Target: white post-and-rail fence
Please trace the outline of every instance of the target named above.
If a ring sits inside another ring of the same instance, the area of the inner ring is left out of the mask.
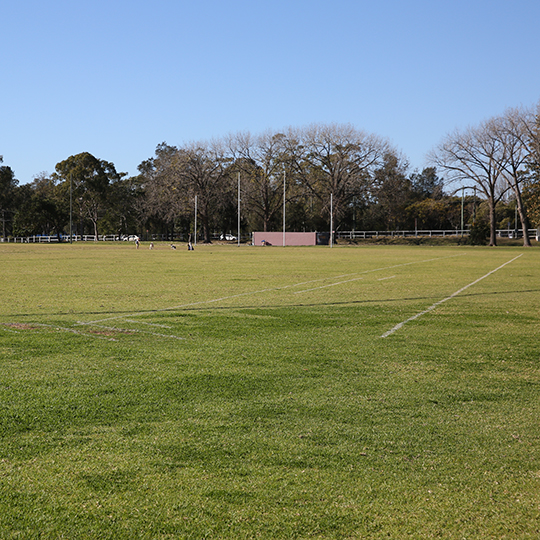
[[[59,239],[57,235],[33,235],[31,236],[6,238],[5,242],[24,243],[58,243]],[[81,241],[96,241],[95,235],[72,235],[72,242]],[[119,241],[123,239],[116,235],[99,235],[97,240],[102,241]],[[59,240],[63,243],[69,243],[70,239],[69,235],[61,235]],[[4,241],[1,238],[0,241]]]
[[[386,237],[396,238],[417,237],[464,237],[469,235],[470,229],[452,229],[450,230],[414,230],[392,231],[337,231],[335,234],[338,239],[364,239]],[[497,236],[501,238],[523,238],[523,229],[514,230],[500,229],[496,231]],[[529,229],[529,238],[536,238],[538,241],[540,237],[540,229]]]
[[[458,229],[452,230],[415,230],[393,231],[336,231],[335,238],[340,239],[356,240],[385,237],[396,238],[425,237],[465,237],[469,235],[469,229],[462,230]],[[33,236],[0,238],[0,242],[25,243],[58,243],[59,240],[57,235],[31,235]],[[132,237],[115,235],[99,235],[96,239],[96,235],[72,235],[72,242],[119,241],[124,241]],[[498,229],[497,236],[501,238],[523,238],[523,229]],[[540,228],[538,229],[529,229],[529,238],[540,241]],[[170,240],[164,235],[151,235],[153,241]],[[64,243],[69,243],[70,239],[69,235],[60,235],[60,241]],[[217,239],[220,235],[214,235]],[[183,240],[180,236],[177,240]]]

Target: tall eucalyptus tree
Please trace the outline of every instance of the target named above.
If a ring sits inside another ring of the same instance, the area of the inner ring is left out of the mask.
[[[304,186],[321,201],[323,210],[329,217],[330,211],[330,201],[332,197],[334,223],[338,223],[336,230],[348,206],[354,198],[361,199],[368,195],[373,173],[382,163],[385,155],[390,149],[388,142],[378,137],[359,130],[348,124],[317,124],[301,129],[292,129],[287,132],[287,150],[294,166],[295,175]]]
[[[173,233],[178,220],[189,212],[189,187],[184,184],[184,179],[181,174],[180,165],[179,149],[164,142],[156,146],[155,156],[142,162],[138,168],[140,173],[139,178],[140,187],[144,192],[144,204],[142,209],[147,221],[162,223]]]
[[[213,141],[209,143],[205,142],[193,143],[180,149],[178,153],[178,170],[191,201],[197,196],[197,209],[202,225],[203,239],[204,243],[211,243],[212,228],[219,219],[219,213],[232,196],[231,184],[227,182],[229,169],[232,160],[226,151],[222,141]]]
[[[80,202],[81,210],[92,223],[95,237],[98,238],[98,222],[103,216],[109,203],[109,191],[111,182],[119,180],[123,175],[117,172],[113,163],[98,159],[88,152],[84,152],[70,157],[56,165],[54,177],[62,181],[66,194],[69,186],[73,185],[73,196]]]
[[[256,227],[260,226],[264,232],[269,230],[282,209],[284,192],[283,185],[285,181],[286,167],[286,160],[283,134],[268,131],[255,138],[248,133],[240,133],[229,138],[228,145],[235,164],[231,170],[237,170],[241,175],[241,189],[243,204],[252,225]]]

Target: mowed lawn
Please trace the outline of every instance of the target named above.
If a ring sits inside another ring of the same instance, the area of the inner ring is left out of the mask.
[[[160,244],[150,251],[147,244],[86,244],[64,245],[0,245],[0,539],[248,539],[473,538],[520,539],[540,537],[540,252],[538,248],[334,246],[297,248],[199,245],[193,252]]]

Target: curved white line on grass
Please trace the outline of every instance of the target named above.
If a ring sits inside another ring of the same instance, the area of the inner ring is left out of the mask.
[[[135,333],[140,333],[147,334],[159,337],[162,337],[174,339],[184,340],[185,338],[179,336],[168,334],[162,334],[143,330],[122,328],[114,327],[110,327],[101,325],[93,324],[93,327],[126,334]]]
[[[69,332],[86,337],[91,337],[96,339],[100,339],[110,341],[117,341],[116,339],[90,334],[84,333],[74,329],[66,327],[61,327],[54,325],[47,324],[41,323],[30,323],[33,325],[46,327],[61,331]]]
[[[9,328],[3,327],[5,326],[0,326],[0,328],[8,332],[15,333],[21,333],[20,331]]]
[[[76,325],[92,325],[98,323],[114,320],[123,319],[127,317],[134,317],[146,315],[150,313],[158,313],[176,310],[200,305],[209,304],[231,299],[268,292],[282,290],[318,282],[330,279],[338,279],[348,276],[364,274],[400,267],[416,264],[418,264],[465,255],[465,252],[447,257],[440,257],[419,261],[415,261],[354,273],[341,275],[330,278],[326,277],[293,284],[259,290],[240,293],[234,295],[184,304],[171,307],[124,315],[115,316],[87,322],[77,321]]]
[[[398,324],[390,330],[383,334],[380,338],[385,338],[391,335],[401,328],[407,323],[412,321],[428,313],[443,303],[453,298],[465,290],[472,286],[501,269],[505,266],[511,263],[523,255],[521,254],[516,257],[484,275],[473,282],[463,287],[451,295],[437,302],[423,311]]]
[[[138,333],[148,334],[153,336],[181,340],[185,340],[185,338],[174,335],[157,333],[143,330],[122,328],[114,327],[110,327],[94,324],[93,327],[125,334]],[[63,327],[55,325],[42,323],[37,323],[33,322],[30,326],[49,328],[60,331],[68,332],[87,337],[109,341],[118,341],[114,338],[106,337],[93,334],[85,333],[75,329],[67,327]],[[2,324],[0,328],[16,333],[23,333],[20,331],[14,330],[9,328],[5,328]]]
[[[391,276],[387,277],[379,278],[378,281],[381,281],[395,278],[397,276]]]

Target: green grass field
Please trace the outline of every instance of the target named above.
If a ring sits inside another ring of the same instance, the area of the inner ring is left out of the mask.
[[[0,539],[262,539],[461,538],[526,539],[540,538],[540,252],[537,248],[409,247],[404,246],[275,248],[198,245],[194,252],[120,244],[36,245],[0,244]]]

